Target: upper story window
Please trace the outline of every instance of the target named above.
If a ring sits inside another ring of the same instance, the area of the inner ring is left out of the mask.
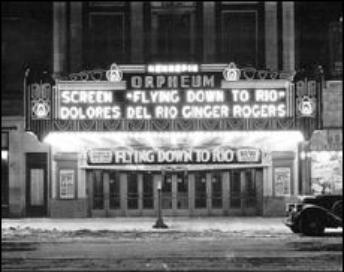
[[[85,7],[85,29],[84,60],[86,68],[108,68],[110,64],[114,62],[119,63],[124,63],[128,62],[130,58],[129,45],[129,32],[128,28],[129,20],[129,4],[125,2],[90,2]]]
[[[222,4],[217,3],[217,10],[216,14],[217,22],[217,61],[222,62],[232,62],[232,61],[241,66],[264,67],[264,3],[254,2],[222,2]]]
[[[193,61],[197,59],[197,57],[201,43],[197,43],[198,37],[197,29],[198,15],[196,2],[151,2],[150,25],[150,61]]]

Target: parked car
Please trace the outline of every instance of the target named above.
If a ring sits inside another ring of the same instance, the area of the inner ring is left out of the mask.
[[[295,233],[301,233],[312,236],[321,236],[324,232],[325,228],[333,228],[342,227],[342,203],[343,199],[342,195],[319,195],[315,196],[305,196],[301,198],[299,203],[288,203],[286,207],[287,219],[286,217],[285,224]]]

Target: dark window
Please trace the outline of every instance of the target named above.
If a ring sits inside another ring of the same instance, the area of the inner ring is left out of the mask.
[[[128,182],[127,201],[128,209],[138,209],[138,175],[136,174],[128,174],[127,176]]]
[[[85,65],[87,69],[97,68],[108,69],[112,63],[126,63],[130,58],[129,54],[128,33],[128,22],[127,5],[114,6],[116,5],[109,6],[95,5],[90,4],[88,8],[88,12],[86,14],[87,22],[87,26],[84,33],[85,37],[85,47],[84,54]]]
[[[257,11],[238,11],[234,10],[232,11],[224,11],[221,15],[220,58],[235,62],[237,65],[244,66],[250,66],[257,67],[258,63],[258,48]]]
[[[2,160],[1,181],[1,193],[2,211],[2,215],[4,216],[8,216],[9,195],[9,136],[8,132],[2,132],[1,139],[1,150]]]
[[[165,61],[170,62],[189,62],[197,60],[197,55],[200,55],[202,43],[198,33],[199,28],[198,23],[200,16],[200,8],[201,4],[197,4],[192,2],[173,2],[168,6],[161,5],[151,2],[150,30],[150,43],[148,48],[151,54],[151,58],[150,61],[157,62]]]

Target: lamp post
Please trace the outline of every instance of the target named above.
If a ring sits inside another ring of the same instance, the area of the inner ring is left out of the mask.
[[[153,228],[168,228],[168,227],[163,221],[162,215],[161,212],[161,189],[162,187],[161,180],[159,180],[157,185],[158,195],[158,217],[156,222],[154,226],[153,224]]]

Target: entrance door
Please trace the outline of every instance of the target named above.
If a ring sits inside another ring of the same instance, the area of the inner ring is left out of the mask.
[[[128,173],[127,176],[127,211],[128,215],[139,215],[140,211],[139,198],[139,174],[135,173]]]
[[[258,202],[260,189],[262,185],[262,169],[246,168],[248,169],[234,169],[230,171],[229,201],[229,214],[237,215],[258,215],[260,208],[261,204],[259,200]]]
[[[107,170],[88,170],[87,173],[87,181],[90,194],[89,197],[90,208],[90,212],[92,217],[98,217],[113,216],[120,215],[121,211],[121,192],[120,173],[115,171]]]
[[[210,191],[210,213],[215,215],[219,215],[223,214],[223,177],[223,173],[221,172],[212,172],[211,175],[210,184],[211,182]]]
[[[142,176],[142,203],[143,215],[149,215],[153,216],[155,215],[154,208],[154,190],[156,190],[154,187],[154,175],[151,173],[143,173]]]
[[[176,184],[175,203],[176,203],[175,208],[175,214],[186,215],[188,214],[189,204],[189,183],[188,176],[183,172],[181,172],[174,175],[174,179]]]
[[[194,207],[197,212],[195,213],[200,214],[208,214],[209,210],[208,199],[207,180],[207,176],[205,172],[199,172],[194,174],[194,185],[195,183],[194,192]]]
[[[173,213],[173,206],[172,202],[176,201],[175,200],[172,193],[172,188],[176,186],[173,186],[171,185],[175,183],[173,175],[170,173],[166,173],[166,174],[162,176],[161,198],[161,207],[163,210],[163,214],[166,215],[172,215]]]
[[[42,217],[47,215],[47,153],[26,153],[26,170],[27,174],[26,193],[26,215],[34,217]]]

